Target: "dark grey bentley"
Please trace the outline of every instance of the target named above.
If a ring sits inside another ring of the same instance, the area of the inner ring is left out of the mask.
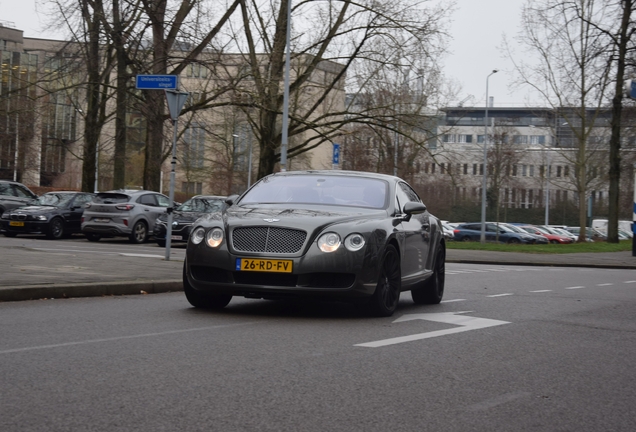
[[[411,291],[414,302],[420,304],[438,304],[443,297],[445,274],[445,242],[440,221],[429,213],[416,192],[405,182],[397,177],[372,173],[340,171],[278,172],[262,179],[242,195],[228,198],[229,207],[220,212],[205,215],[195,222],[188,242],[183,278],[185,295],[192,306],[204,308],[224,308],[234,295],[252,298],[283,298],[299,296],[361,301],[369,305],[376,316],[390,316],[395,311],[402,291]]]

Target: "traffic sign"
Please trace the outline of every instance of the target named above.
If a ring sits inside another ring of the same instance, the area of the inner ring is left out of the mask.
[[[170,90],[166,90],[165,92],[169,110],[171,117],[173,121],[177,120],[184,105],[189,95],[189,92],[179,92]]]
[[[340,150],[340,145],[336,143],[333,143],[333,163],[334,165],[338,165],[339,164]]]
[[[178,89],[178,75],[136,75],[136,89],[161,90]]]

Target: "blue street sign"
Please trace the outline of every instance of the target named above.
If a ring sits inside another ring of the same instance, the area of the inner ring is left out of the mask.
[[[335,165],[339,164],[340,149],[340,145],[336,143],[333,143],[333,164]]]
[[[136,75],[136,88],[139,89],[159,90],[178,89],[178,75]]]

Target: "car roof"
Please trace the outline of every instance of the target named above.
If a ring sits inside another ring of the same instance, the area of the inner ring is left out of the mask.
[[[269,174],[272,176],[314,175],[329,176],[349,176],[373,178],[385,180],[390,180],[394,181],[398,180],[405,181],[400,178],[392,175],[371,172],[342,170],[303,170],[301,171],[288,171]]]

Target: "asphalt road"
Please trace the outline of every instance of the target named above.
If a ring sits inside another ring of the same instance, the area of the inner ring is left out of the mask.
[[[27,301],[0,303],[0,431],[389,431],[635,431],[636,421],[636,271],[547,267],[452,264],[448,264],[446,300],[438,306],[415,306],[406,292],[396,313],[392,318],[368,318],[348,304],[312,302],[278,302],[235,298],[224,311],[215,313],[190,308],[182,293]]]

